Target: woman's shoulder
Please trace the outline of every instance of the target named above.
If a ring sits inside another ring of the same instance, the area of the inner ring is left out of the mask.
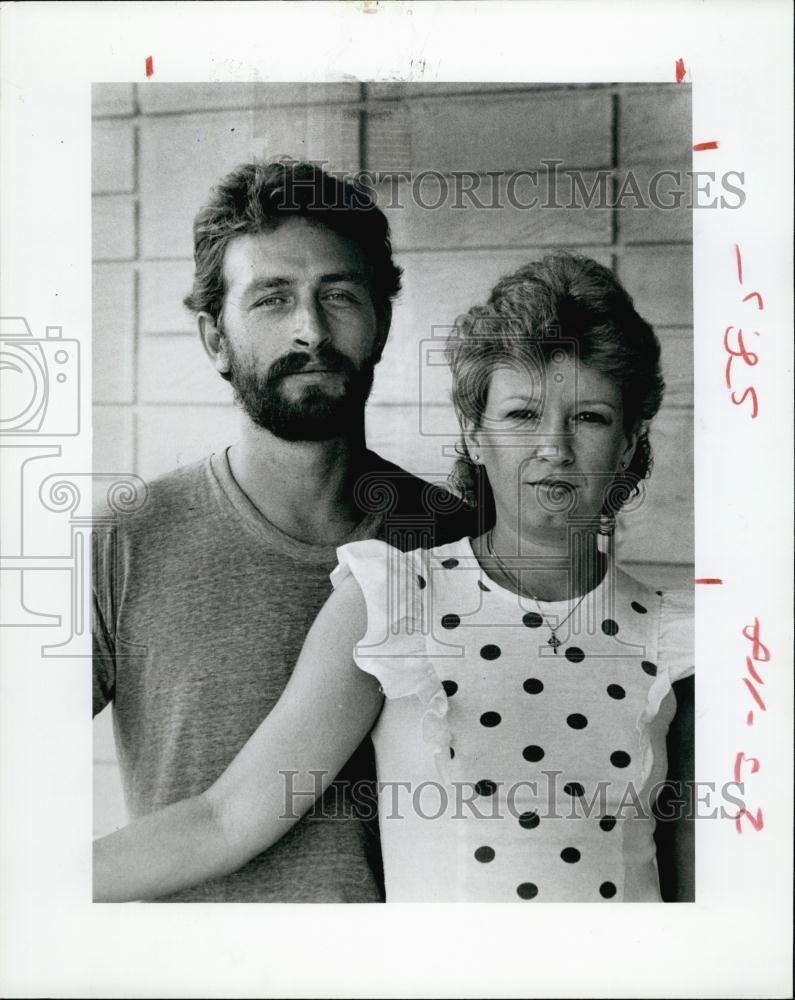
[[[421,548],[404,551],[377,539],[362,540],[340,546],[337,550],[338,563],[331,575],[331,582],[336,591],[348,577],[353,577],[369,602],[370,598],[382,604],[388,601],[401,608],[401,613],[421,614],[421,608],[428,596],[432,584],[437,589],[440,577],[449,575],[443,571],[462,565],[469,565],[474,557],[467,537],[453,542],[427,549]]]
[[[380,539],[368,539],[347,543],[337,548],[338,563],[349,563],[353,561],[370,560],[385,561],[398,559],[415,563],[446,563],[450,566],[473,558],[471,546],[468,536],[448,543],[430,548],[417,548],[409,550],[403,550]]]
[[[664,664],[671,682],[693,675],[694,669],[694,588],[678,581],[662,587],[656,587],[641,580],[621,567],[616,573],[618,591],[633,610],[645,617],[647,613],[653,612],[649,619],[649,625],[656,625],[659,663]]]
[[[669,581],[662,585],[648,581],[648,577],[642,579],[633,566],[630,570],[623,566],[617,566],[615,572],[616,583],[626,594],[633,595],[639,600],[645,599],[650,607],[659,608],[661,615],[665,617],[694,616],[694,591],[692,585],[688,586],[685,579]]]

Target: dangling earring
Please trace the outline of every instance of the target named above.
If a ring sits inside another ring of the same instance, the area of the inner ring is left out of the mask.
[[[615,517],[604,513],[600,515],[598,528],[597,541],[597,547],[599,552],[604,555],[608,555],[612,546],[616,524]]]
[[[600,516],[598,529],[598,533],[603,536],[611,536],[614,534],[616,523],[614,516],[603,513]]]

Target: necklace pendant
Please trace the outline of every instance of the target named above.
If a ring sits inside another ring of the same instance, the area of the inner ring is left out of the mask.
[[[558,648],[561,644],[561,642],[555,634],[554,631],[548,640],[548,645],[550,645],[554,652],[556,656],[557,654]]]

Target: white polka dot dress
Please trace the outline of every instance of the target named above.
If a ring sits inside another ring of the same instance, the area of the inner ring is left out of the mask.
[[[574,608],[575,602],[540,603],[518,596],[494,583],[480,568],[468,538],[433,550],[401,553],[376,540],[341,546],[333,583],[352,572],[363,592],[368,610],[368,631],[354,652],[357,665],[378,679],[387,699],[373,732],[379,783],[379,814],[388,901],[474,901],[553,902],[660,901],[650,805],[666,773],[665,735],[676,708],[671,683],[692,671],[692,615],[683,603],[671,601],[611,566],[602,583]],[[552,625],[560,642],[556,651],[550,644]]]

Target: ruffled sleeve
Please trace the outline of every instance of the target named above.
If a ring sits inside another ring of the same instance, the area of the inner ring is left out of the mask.
[[[694,603],[692,591],[669,591],[663,594],[660,621],[659,652],[660,662],[665,665],[671,684],[694,674]]]
[[[427,602],[430,574],[427,564],[428,554],[423,550],[405,553],[379,540],[367,540],[344,545],[337,549],[338,565],[330,576],[335,590],[350,574],[355,578],[364,596],[367,612],[367,631],[354,650],[354,659],[357,666],[377,679],[385,696],[389,700],[410,697],[418,698],[425,709],[422,721],[422,739],[432,747],[438,772],[444,782],[449,782],[449,750],[451,741],[447,696],[431,661],[429,650],[430,630]]]

